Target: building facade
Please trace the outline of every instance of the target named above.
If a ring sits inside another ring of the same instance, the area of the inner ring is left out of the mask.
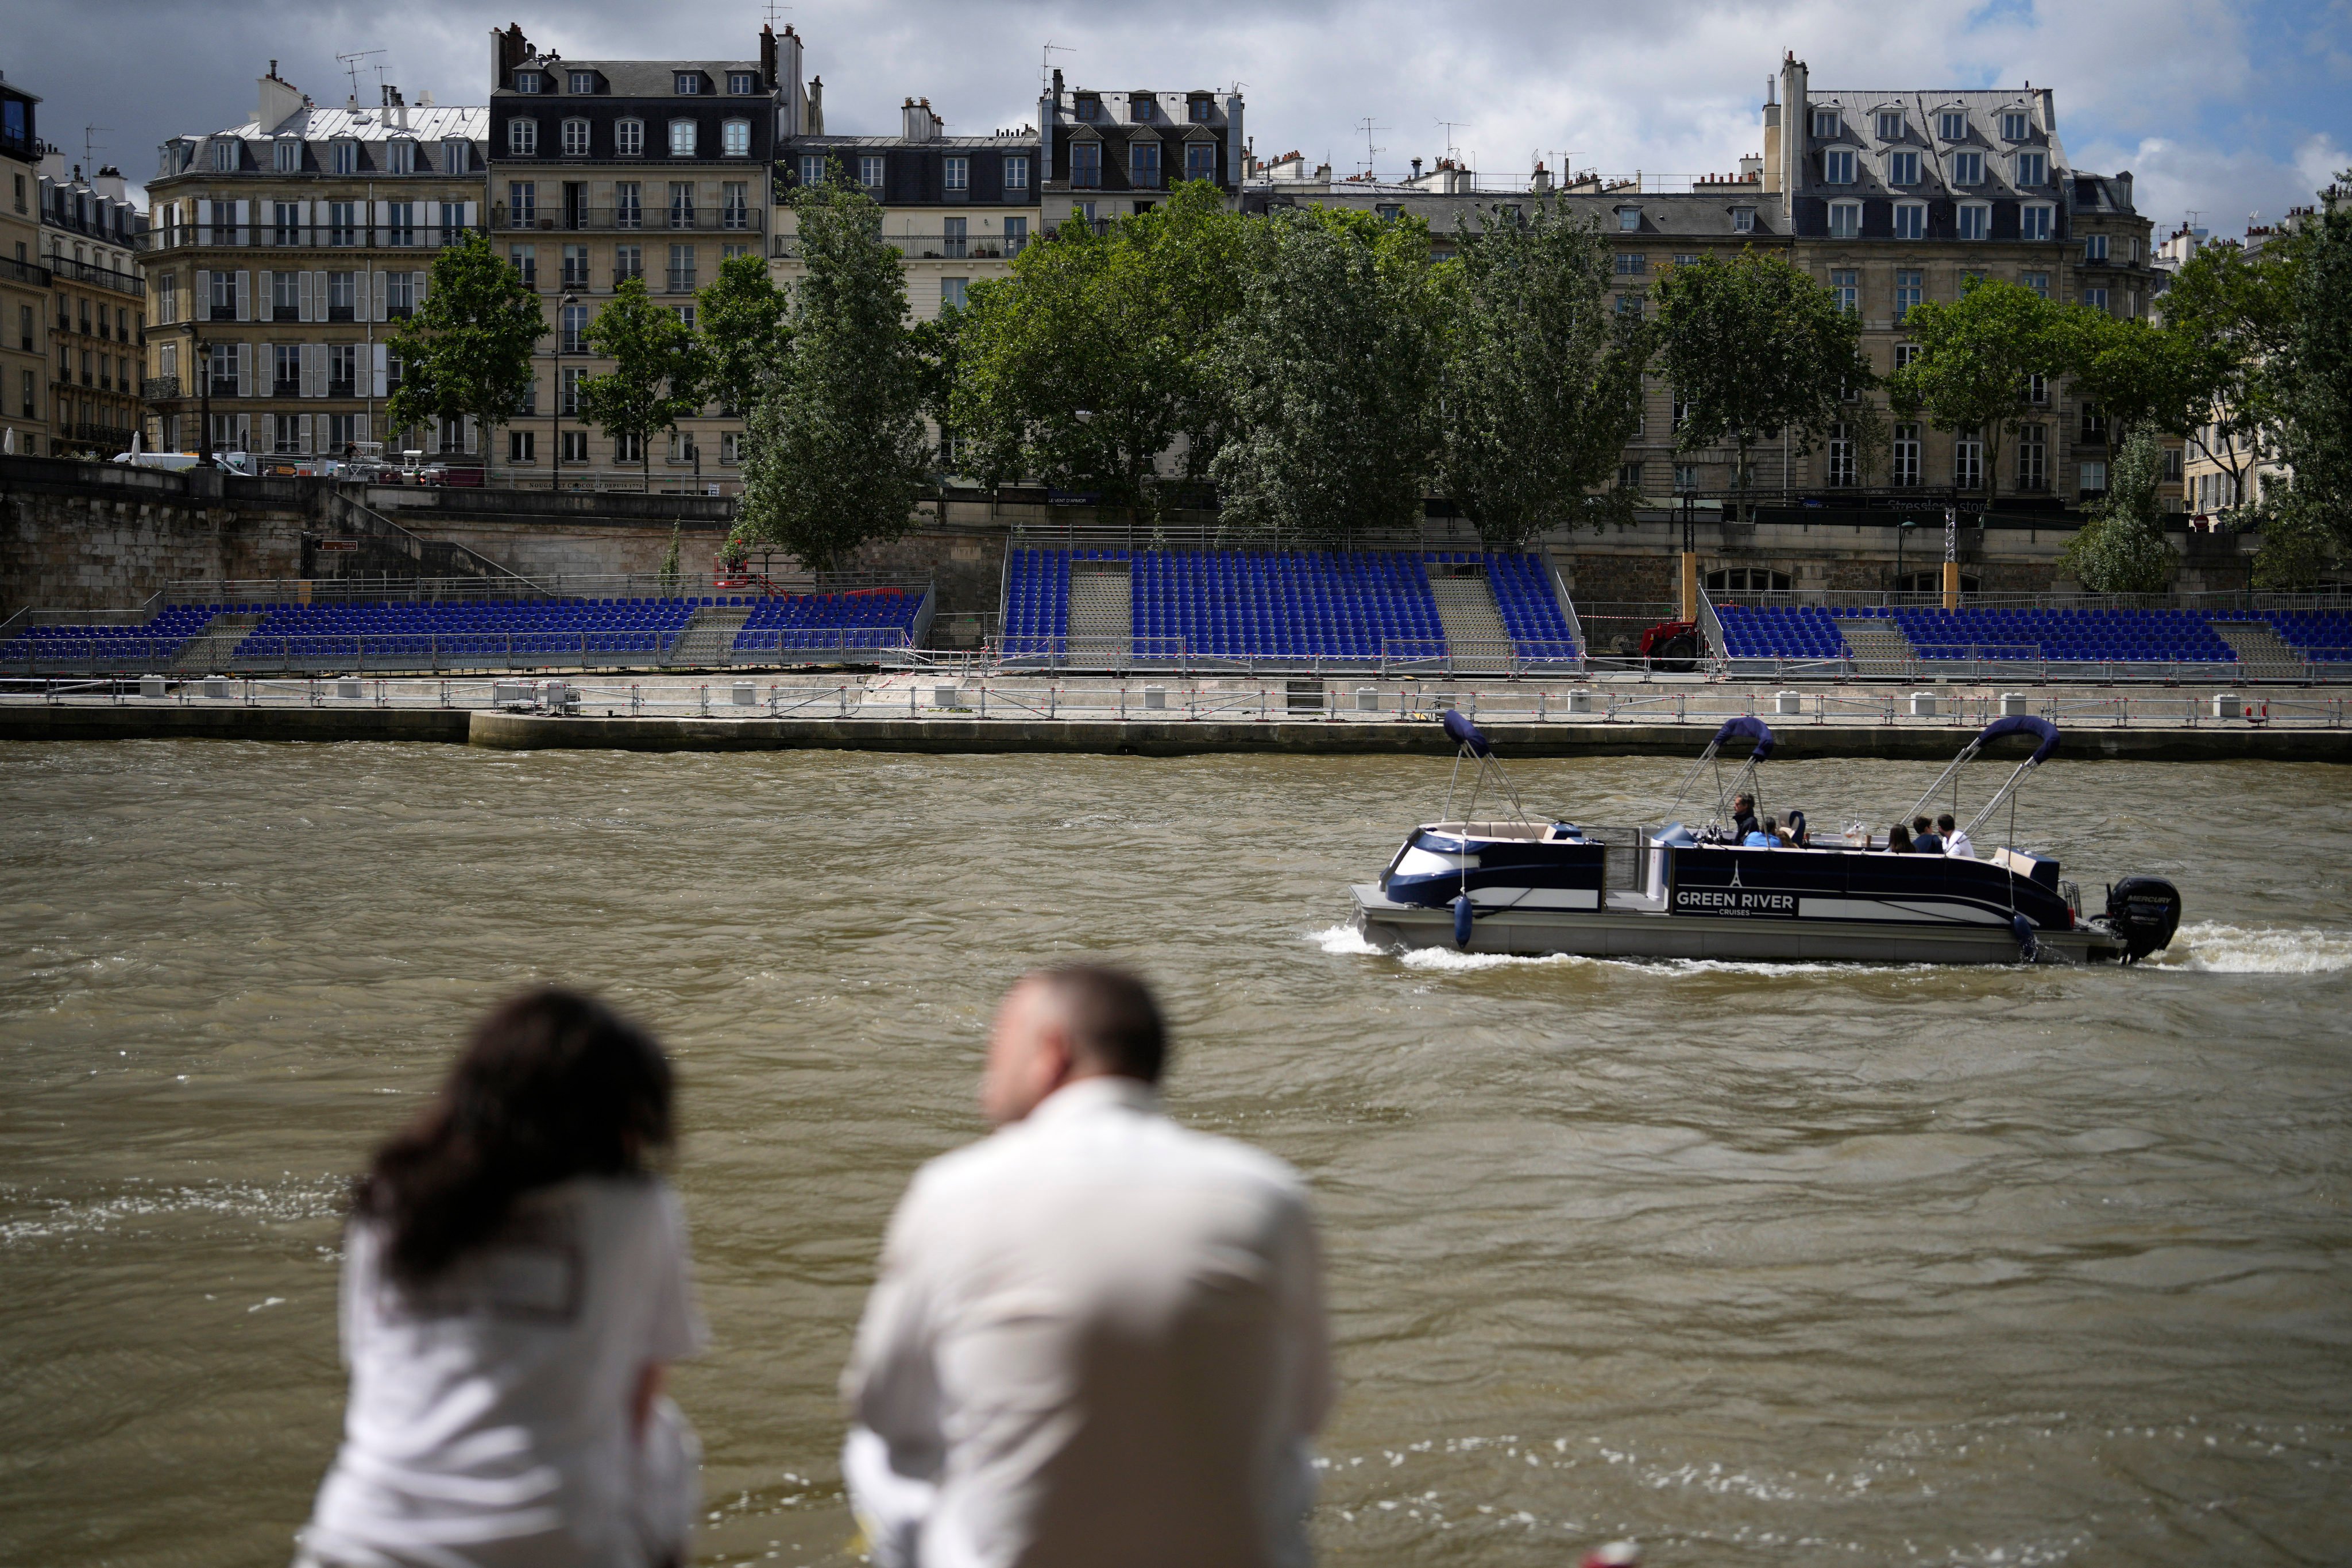
[[[137,261],[147,244],[147,219],[131,200],[121,171],[108,166],[89,179],[53,150],[44,157],[39,187],[44,262],[51,276],[51,454],[108,458],[130,448],[140,422],[146,297]]]
[[[814,88],[814,125],[785,144],[777,164],[780,197],[835,176],[856,184],[882,206],[884,238],[903,254],[909,310],[917,320],[934,320],[942,309],[965,304],[971,283],[1008,274],[1012,260],[1042,234],[1040,142],[1034,128],[995,131],[985,136],[950,136],[928,99],[904,100],[898,136],[827,135],[822,122],[820,80]],[[772,274],[782,286],[802,276],[793,214],[782,205],[770,250]]]
[[[1099,222],[1151,209],[1174,183],[1204,179],[1215,183],[1232,200],[1244,186],[1244,102],[1239,91],[1221,95],[1204,88],[1178,92],[1147,89],[1108,90],[1066,87],[1057,69],[1039,104],[1042,222],[1051,229],[1074,217]]]
[[[41,261],[37,166],[45,150],[37,133],[38,98],[0,79],[0,450],[36,455],[43,451],[47,422],[49,274]]]
[[[635,486],[650,475],[654,488],[738,488],[741,418],[711,406],[702,409],[647,450],[638,439],[598,430],[578,420],[578,384],[612,368],[584,341],[590,321],[625,279],[641,279],[654,298],[693,324],[698,290],[713,281],[724,259],[768,254],[777,148],[802,129],[809,106],[801,85],[799,37],[762,26],[753,58],[697,60],[571,60],[534,47],[516,26],[492,34],[488,210],[493,238],[542,299],[550,329],[541,349],[534,407],[495,437],[488,456],[493,482],[523,486]]]
[[[481,225],[487,110],[406,103],[397,87],[384,86],[380,106],[320,109],[276,73],[259,79],[256,117],[228,130],[173,138],[162,147],[151,193],[150,244],[140,257],[150,300],[146,384],[151,442],[165,450],[247,449],[289,461],[341,455],[357,442],[382,441],[389,451],[421,450],[459,464],[480,462],[484,434],[454,423],[428,431],[387,430],[384,402],[400,383],[401,366],[387,344],[391,324],[412,314],[425,296],[435,254]]]

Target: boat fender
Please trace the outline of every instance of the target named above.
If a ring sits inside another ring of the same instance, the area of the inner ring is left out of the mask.
[[[1788,821],[1788,832],[1792,845],[1799,848],[1809,847],[1809,828],[1804,812],[1801,809],[1790,812]]]
[[[2019,945],[2021,960],[2032,963],[2038,954],[2038,944],[2032,921],[2021,913],[2012,916],[2011,927]]]
[[[1457,948],[1466,949],[1470,942],[1474,916],[1474,904],[1467,895],[1457,896],[1453,905],[1454,934]]]

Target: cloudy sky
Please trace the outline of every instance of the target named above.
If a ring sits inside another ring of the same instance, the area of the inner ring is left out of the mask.
[[[1614,174],[1714,173],[1760,149],[1758,110],[1767,77],[1792,48],[1822,88],[1916,89],[2032,84],[2054,88],[2062,138],[2078,168],[2136,174],[2138,203],[2164,232],[2193,211],[2216,233],[2237,234],[2252,213],[2271,221],[2352,162],[2352,0],[2003,0],[1902,6],[1874,0],[1506,0],[1453,5],[1393,0],[1195,0],[1181,5],[1115,0],[840,0],[778,8],[806,39],[810,72],[824,78],[829,130],[892,132],[903,96],[928,96],[958,133],[1032,121],[1046,44],[1072,83],[1104,89],[1244,88],[1248,130],[1262,157],[1297,148],[1346,174],[1366,163],[1365,120],[1383,174],[1456,147],[1488,174],[1524,174],[1535,161]],[[353,80],[336,55],[369,49],[357,80],[371,101],[379,77],[446,103],[484,101],[490,26],[518,20],[535,43],[570,57],[706,58],[750,55],[766,9],[756,0],[674,5],[643,0],[507,0],[493,10],[462,0],[14,0],[0,72],[42,98],[42,132],[79,161],[86,141],[138,181],[166,135],[215,129],[252,115],[253,82],[269,61],[320,102],[341,102]]]

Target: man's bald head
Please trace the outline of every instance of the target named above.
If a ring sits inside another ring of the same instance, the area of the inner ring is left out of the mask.
[[[983,1110],[999,1125],[1022,1119],[1061,1086],[1084,1078],[1115,1076],[1156,1084],[1163,1069],[1167,1050],[1164,1023],[1156,1003],[1142,982],[1121,971],[1088,963],[1038,970],[1024,977],[1008,994],[997,1016],[982,1089]]]

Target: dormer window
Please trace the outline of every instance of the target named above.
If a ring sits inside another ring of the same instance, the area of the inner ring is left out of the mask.
[[[442,142],[442,172],[446,174],[462,174],[469,172],[470,157],[470,143],[463,138],[449,138]]]
[[[2021,188],[2039,187],[2045,183],[2047,175],[2047,154],[2036,152],[2018,153],[2016,157],[2016,184]]]
[[[1812,134],[1817,139],[1829,139],[1837,137],[1841,132],[1842,125],[1840,112],[1833,109],[1815,109],[1812,117]]]
[[[737,96],[751,96],[759,93],[760,78],[755,72],[733,72],[729,75],[729,92]]]
[[[1092,122],[1100,118],[1100,105],[1098,98],[1083,94],[1076,97],[1075,103],[1075,114],[1077,121]]]
[[[299,173],[300,169],[302,142],[299,137],[279,137],[274,144],[273,170],[278,173]]]
[[[356,139],[345,138],[335,141],[331,145],[331,170],[337,175],[351,175],[359,173],[360,147]]]
[[[593,94],[598,90],[596,72],[585,70],[573,70],[568,73],[568,91],[572,94]]]
[[[1969,135],[1968,118],[1964,110],[1948,110],[1938,113],[1938,136],[1945,142],[1958,142],[1967,140]]]
[[[751,121],[738,118],[726,120],[722,124],[722,155],[730,158],[749,157],[751,151]]]
[[[1153,121],[1155,100],[1149,94],[1136,94],[1130,98],[1130,121],[1137,123],[1145,123]]]
[[[1983,154],[1975,151],[1953,153],[1951,163],[1951,183],[1957,186],[1974,186],[1983,183]]]
[[[509,150],[510,154],[527,156],[537,153],[537,121],[527,119],[516,119],[509,121]]]
[[[697,155],[698,143],[698,123],[689,118],[670,121],[668,127],[669,153],[672,157],[692,157]]]
[[[572,157],[586,156],[590,150],[590,123],[585,118],[568,118],[562,121],[561,129],[562,149],[564,155]]]
[[[2001,119],[2001,133],[2004,140],[2014,142],[2026,140],[2030,130],[2030,121],[2027,114],[2021,110],[2010,110],[2003,113]]]
[[[408,174],[415,172],[415,142],[406,138],[395,138],[387,144],[387,172],[395,174]]]
[[[677,95],[686,96],[701,94],[704,79],[699,72],[683,71],[675,73],[675,90]]]
[[[211,165],[214,170],[223,172],[235,171],[237,166],[237,142],[227,140],[219,140],[213,142]]]
[[[1904,139],[1906,131],[1906,117],[1901,110],[1879,110],[1875,116],[1878,139],[1882,142],[1895,142]]]
[[[1213,112],[1213,100],[1204,96],[1196,96],[1190,100],[1189,107],[1190,118],[1193,123],[1209,123]]]
[[[543,90],[544,79],[539,71],[531,69],[517,71],[514,80],[515,90],[520,93],[539,94]]]
[[[1639,205],[1625,205],[1615,208],[1617,229],[1622,232],[1638,232],[1641,224],[1642,209]]]
[[[644,149],[644,121],[633,118],[617,121],[614,126],[614,143],[616,155],[626,158],[641,156]]]
[[[1823,177],[1825,183],[1832,184],[1850,184],[1855,183],[1856,157],[1852,148],[1833,148],[1823,153]]]
[[[1735,233],[1752,233],[1755,226],[1755,209],[1747,205],[1731,208],[1732,226]]]

